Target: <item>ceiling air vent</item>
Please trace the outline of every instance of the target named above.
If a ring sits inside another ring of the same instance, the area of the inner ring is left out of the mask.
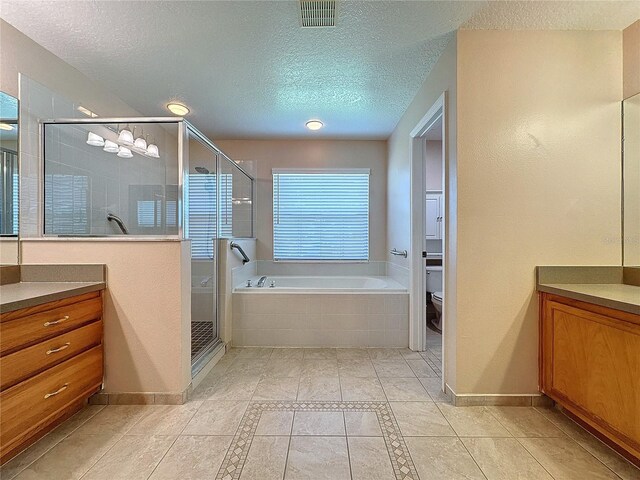
[[[300,8],[302,27],[331,27],[335,26],[335,22],[336,0],[319,0],[315,1],[311,0],[300,0]]]

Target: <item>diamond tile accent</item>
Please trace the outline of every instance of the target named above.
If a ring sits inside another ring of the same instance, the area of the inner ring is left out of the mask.
[[[379,423],[395,475],[397,480],[419,480],[416,469],[407,448],[396,421],[387,402],[322,402],[304,401],[306,402],[286,401],[276,402],[270,401],[262,402],[258,401],[250,403],[241,421],[236,434],[226,454],[223,462],[216,476],[216,480],[239,480],[258,424],[263,411],[319,411],[323,412],[340,411],[346,411],[375,412]]]

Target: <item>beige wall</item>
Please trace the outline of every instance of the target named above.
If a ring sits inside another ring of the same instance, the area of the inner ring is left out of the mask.
[[[426,190],[442,190],[442,140],[429,140],[425,142],[425,147],[423,151],[425,166],[425,181]]]
[[[411,226],[410,211],[410,132],[443,93],[447,91],[447,126],[445,184],[446,184],[445,229],[447,239],[447,249],[445,255],[445,303],[447,330],[446,342],[444,351],[447,383],[455,390],[456,376],[456,345],[455,341],[456,319],[456,150],[456,104],[457,100],[456,69],[456,39],[453,38],[430,73],[414,99],[395,128],[388,142],[388,168],[387,243],[389,247],[410,251]],[[386,260],[408,269],[410,260],[401,257],[388,255]]]
[[[104,315],[105,355],[105,393],[136,392],[182,392],[190,383],[190,303],[182,301],[190,293],[189,242],[73,241],[58,241],[22,240],[23,264],[88,264],[101,263],[107,265],[107,286]]]
[[[272,168],[371,168],[370,189],[370,261],[382,261],[386,259],[386,168],[387,146],[385,141],[310,140],[220,140],[215,143],[228,155],[240,164],[257,179],[257,212],[256,216],[257,260],[273,260],[272,187]]]
[[[623,80],[624,84],[623,89],[624,89],[623,98],[628,98],[636,94],[640,93],[640,19],[623,31],[624,65],[623,69],[624,75]]]
[[[614,31],[529,31],[460,31],[458,37],[458,176],[457,393],[537,393],[537,308],[534,277],[535,265],[620,265],[620,102],[622,98],[622,33]]]
[[[628,266],[640,266],[640,94],[624,101],[624,160],[623,164],[624,192],[624,236],[623,265]]]

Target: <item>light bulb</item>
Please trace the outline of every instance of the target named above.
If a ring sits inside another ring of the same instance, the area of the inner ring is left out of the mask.
[[[147,148],[146,155],[150,157],[157,158],[159,158],[159,151],[157,145],[153,144],[149,144]]]
[[[121,146],[118,151],[117,156],[123,158],[129,158],[133,157],[133,155],[130,149],[126,147],[122,146]]]
[[[322,122],[318,120],[310,120],[304,125],[310,130],[315,131],[320,129],[324,126]]]
[[[187,115],[190,111],[190,109],[184,105],[180,103],[174,102],[167,104],[167,108],[174,114],[179,116],[183,116]]]
[[[114,142],[110,140],[105,140],[103,149],[105,152],[112,153],[117,153],[119,150],[119,146]]]
[[[92,146],[104,146],[105,144],[105,140],[100,136],[92,132],[88,132],[88,135],[86,143]]]
[[[133,145],[134,141],[132,132],[126,128],[120,131],[118,139],[119,142],[126,145]]]
[[[135,139],[134,146],[139,149],[142,150],[147,150],[147,143],[145,139],[141,137],[139,137]]]

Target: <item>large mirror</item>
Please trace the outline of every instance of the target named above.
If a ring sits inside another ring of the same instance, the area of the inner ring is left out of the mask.
[[[19,186],[18,163],[18,100],[14,97],[0,91],[0,233],[0,264],[7,265],[19,263],[18,228],[19,196],[18,192]]]
[[[640,94],[638,94],[623,101],[623,153],[623,230],[624,234],[623,247],[623,266],[640,266]]]

